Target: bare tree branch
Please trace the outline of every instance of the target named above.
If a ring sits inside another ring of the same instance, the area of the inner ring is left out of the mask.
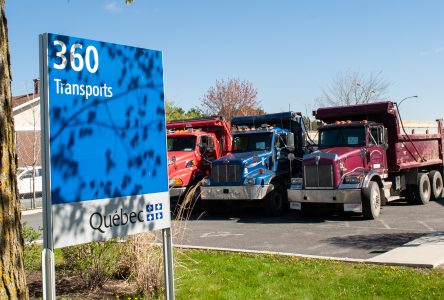
[[[333,80],[331,84],[323,92],[323,96],[319,97],[316,101],[317,106],[338,106],[342,105],[346,106],[350,105],[374,102],[386,97],[390,84],[382,78],[382,72],[372,73],[368,75],[358,72],[347,72],[338,74]]]

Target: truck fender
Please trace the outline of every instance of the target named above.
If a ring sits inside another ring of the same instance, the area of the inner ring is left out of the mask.
[[[369,185],[370,181],[374,181],[378,183],[379,188],[383,188],[383,182],[381,176],[376,172],[377,171],[371,170],[365,177],[362,184],[362,188],[367,188]]]
[[[271,176],[265,180],[263,182],[264,185],[270,185],[267,191],[267,193],[268,193],[273,190],[273,185],[272,187],[271,182],[277,177],[274,175],[272,176]]]
[[[284,182],[283,181],[280,177],[275,175],[275,176],[270,177],[270,179],[268,181],[269,186],[267,190],[267,194],[274,190],[274,184],[272,183],[278,183],[286,192],[286,187]],[[287,196],[286,197],[287,199]]]

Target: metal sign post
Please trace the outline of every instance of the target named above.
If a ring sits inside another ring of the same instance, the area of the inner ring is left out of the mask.
[[[43,212],[43,240],[44,248],[42,252],[42,268],[43,290],[43,297],[47,300],[56,300],[55,281],[55,271],[54,248],[52,234],[52,219],[50,194],[49,185],[50,179],[49,154],[48,147],[43,147],[42,152],[42,167],[45,171],[42,177],[42,188]],[[47,112],[48,102],[48,88],[41,88],[41,106],[40,104],[42,126],[41,135],[41,145],[45,145],[48,140],[49,142],[49,124],[49,113]],[[48,77],[45,68],[48,64],[47,46],[47,35],[41,35],[39,39],[40,65],[40,72],[41,86],[43,87],[47,86]]]
[[[47,33],[40,36],[41,118],[42,126],[43,200],[44,248],[42,256],[44,299],[55,299],[54,248],[58,248],[162,229],[163,243],[166,299],[174,299],[174,289],[170,210],[167,165],[162,53],[158,51],[55,34]]]
[[[174,269],[173,262],[172,243],[171,228],[167,228],[162,230],[163,242],[163,249],[164,269],[165,291],[165,299],[170,300],[175,300],[174,291],[174,276],[173,267]]]

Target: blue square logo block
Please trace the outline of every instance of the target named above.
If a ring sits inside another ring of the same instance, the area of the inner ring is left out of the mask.
[[[161,211],[160,213],[156,213],[155,216],[156,216],[156,220],[160,220],[163,219],[163,214]]]
[[[162,203],[158,203],[156,204],[155,205],[155,210],[158,211],[163,209],[163,207]]]
[[[155,214],[148,214],[147,217],[147,221],[154,221],[155,219]]]
[[[150,204],[148,205],[146,205],[146,211],[148,212],[152,212],[154,209],[154,205]]]

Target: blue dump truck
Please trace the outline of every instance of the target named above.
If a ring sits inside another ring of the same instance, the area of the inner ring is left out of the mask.
[[[271,216],[278,216],[288,206],[287,191],[291,182],[291,177],[301,173],[301,160],[305,152],[307,135],[301,114],[293,112],[280,113],[255,116],[237,117],[232,119],[232,149],[231,153],[213,161],[211,167],[211,175],[203,179],[201,189],[201,198],[203,206],[214,213],[219,209],[226,208],[239,202],[254,202],[263,206],[265,214]]]

